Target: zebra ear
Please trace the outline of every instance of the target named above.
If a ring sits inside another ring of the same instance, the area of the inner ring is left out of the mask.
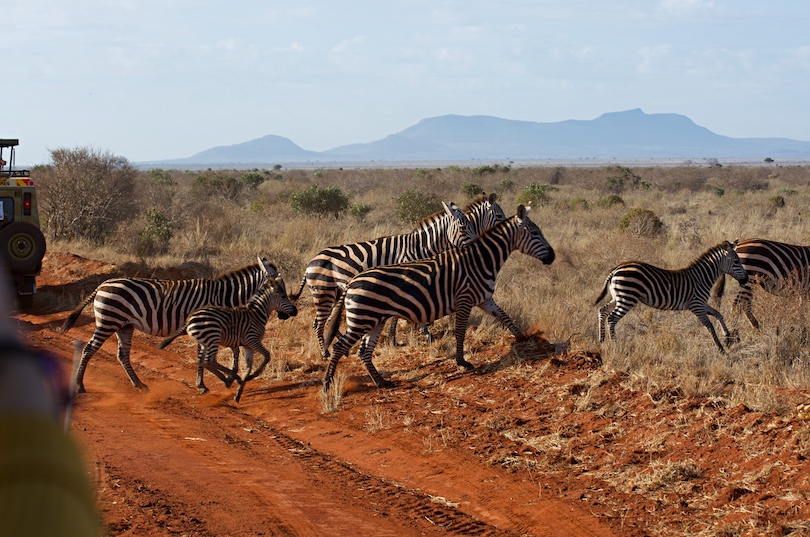
[[[461,210],[453,201],[449,205],[442,201],[443,208],[444,208],[446,213],[452,217],[457,218]]]
[[[496,203],[497,199],[497,195],[495,193],[491,193],[489,196],[488,201],[493,204]]]

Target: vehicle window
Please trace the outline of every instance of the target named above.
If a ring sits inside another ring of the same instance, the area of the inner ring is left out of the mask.
[[[9,223],[14,221],[14,199],[11,197],[0,197],[0,223],[5,224]]]

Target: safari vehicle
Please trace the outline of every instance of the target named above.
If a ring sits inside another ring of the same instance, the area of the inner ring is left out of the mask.
[[[18,139],[0,139],[0,258],[8,271],[11,282],[18,296],[18,305],[22,310],[32,307],[36,286],[36,277],[40,274],[46,249],[46,240],[40,228],[35,187],[30,177],[30,170],[15,169],[15,147],[20,144]],[[9,150],[8,161],[3,154],[5,149]]]

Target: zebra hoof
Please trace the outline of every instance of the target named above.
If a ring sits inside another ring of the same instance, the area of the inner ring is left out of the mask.
[[[82,385],[78,385],[77,388],[77,393],[86,393],[86,390],[84,386]]]
[[[200,395],[204,395],[208,393],[209,391],[210,390],[206,387],[200,387],[199,390]]]
[[[398,385],[395,382],[388,380],[383,379],[378,385],[377,383],[377,387],[383,389],[389,389],[394,388]]]
[[[463,360],[457,360],[457,365],[463,367],[468,370],[472,370],[476,368],[470,363],[465,360],[461,359]]]

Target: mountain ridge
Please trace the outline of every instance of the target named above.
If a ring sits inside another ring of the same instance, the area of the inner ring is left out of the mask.
[[[426,118],[403,130],[372,142],[343,145],[321,152],[305,150],[287,138],[276,135],[268,135],[246,142],[204,150],[190,157],[158,162],[165,165],[283,164],[302,163],[393,161],[514,160],[623,158],[640,159],[679,159],[746,158],[760,160],[767,158],[810,158],[810,142],[781,138],[733,138],[717,134],[694,123],[688,116],[672,113],[645,114],[639,107],[631,110],[605,113],[592,120],[568,120],[548,123],[507,119],[484,115],[466,116],[451,114]]]

